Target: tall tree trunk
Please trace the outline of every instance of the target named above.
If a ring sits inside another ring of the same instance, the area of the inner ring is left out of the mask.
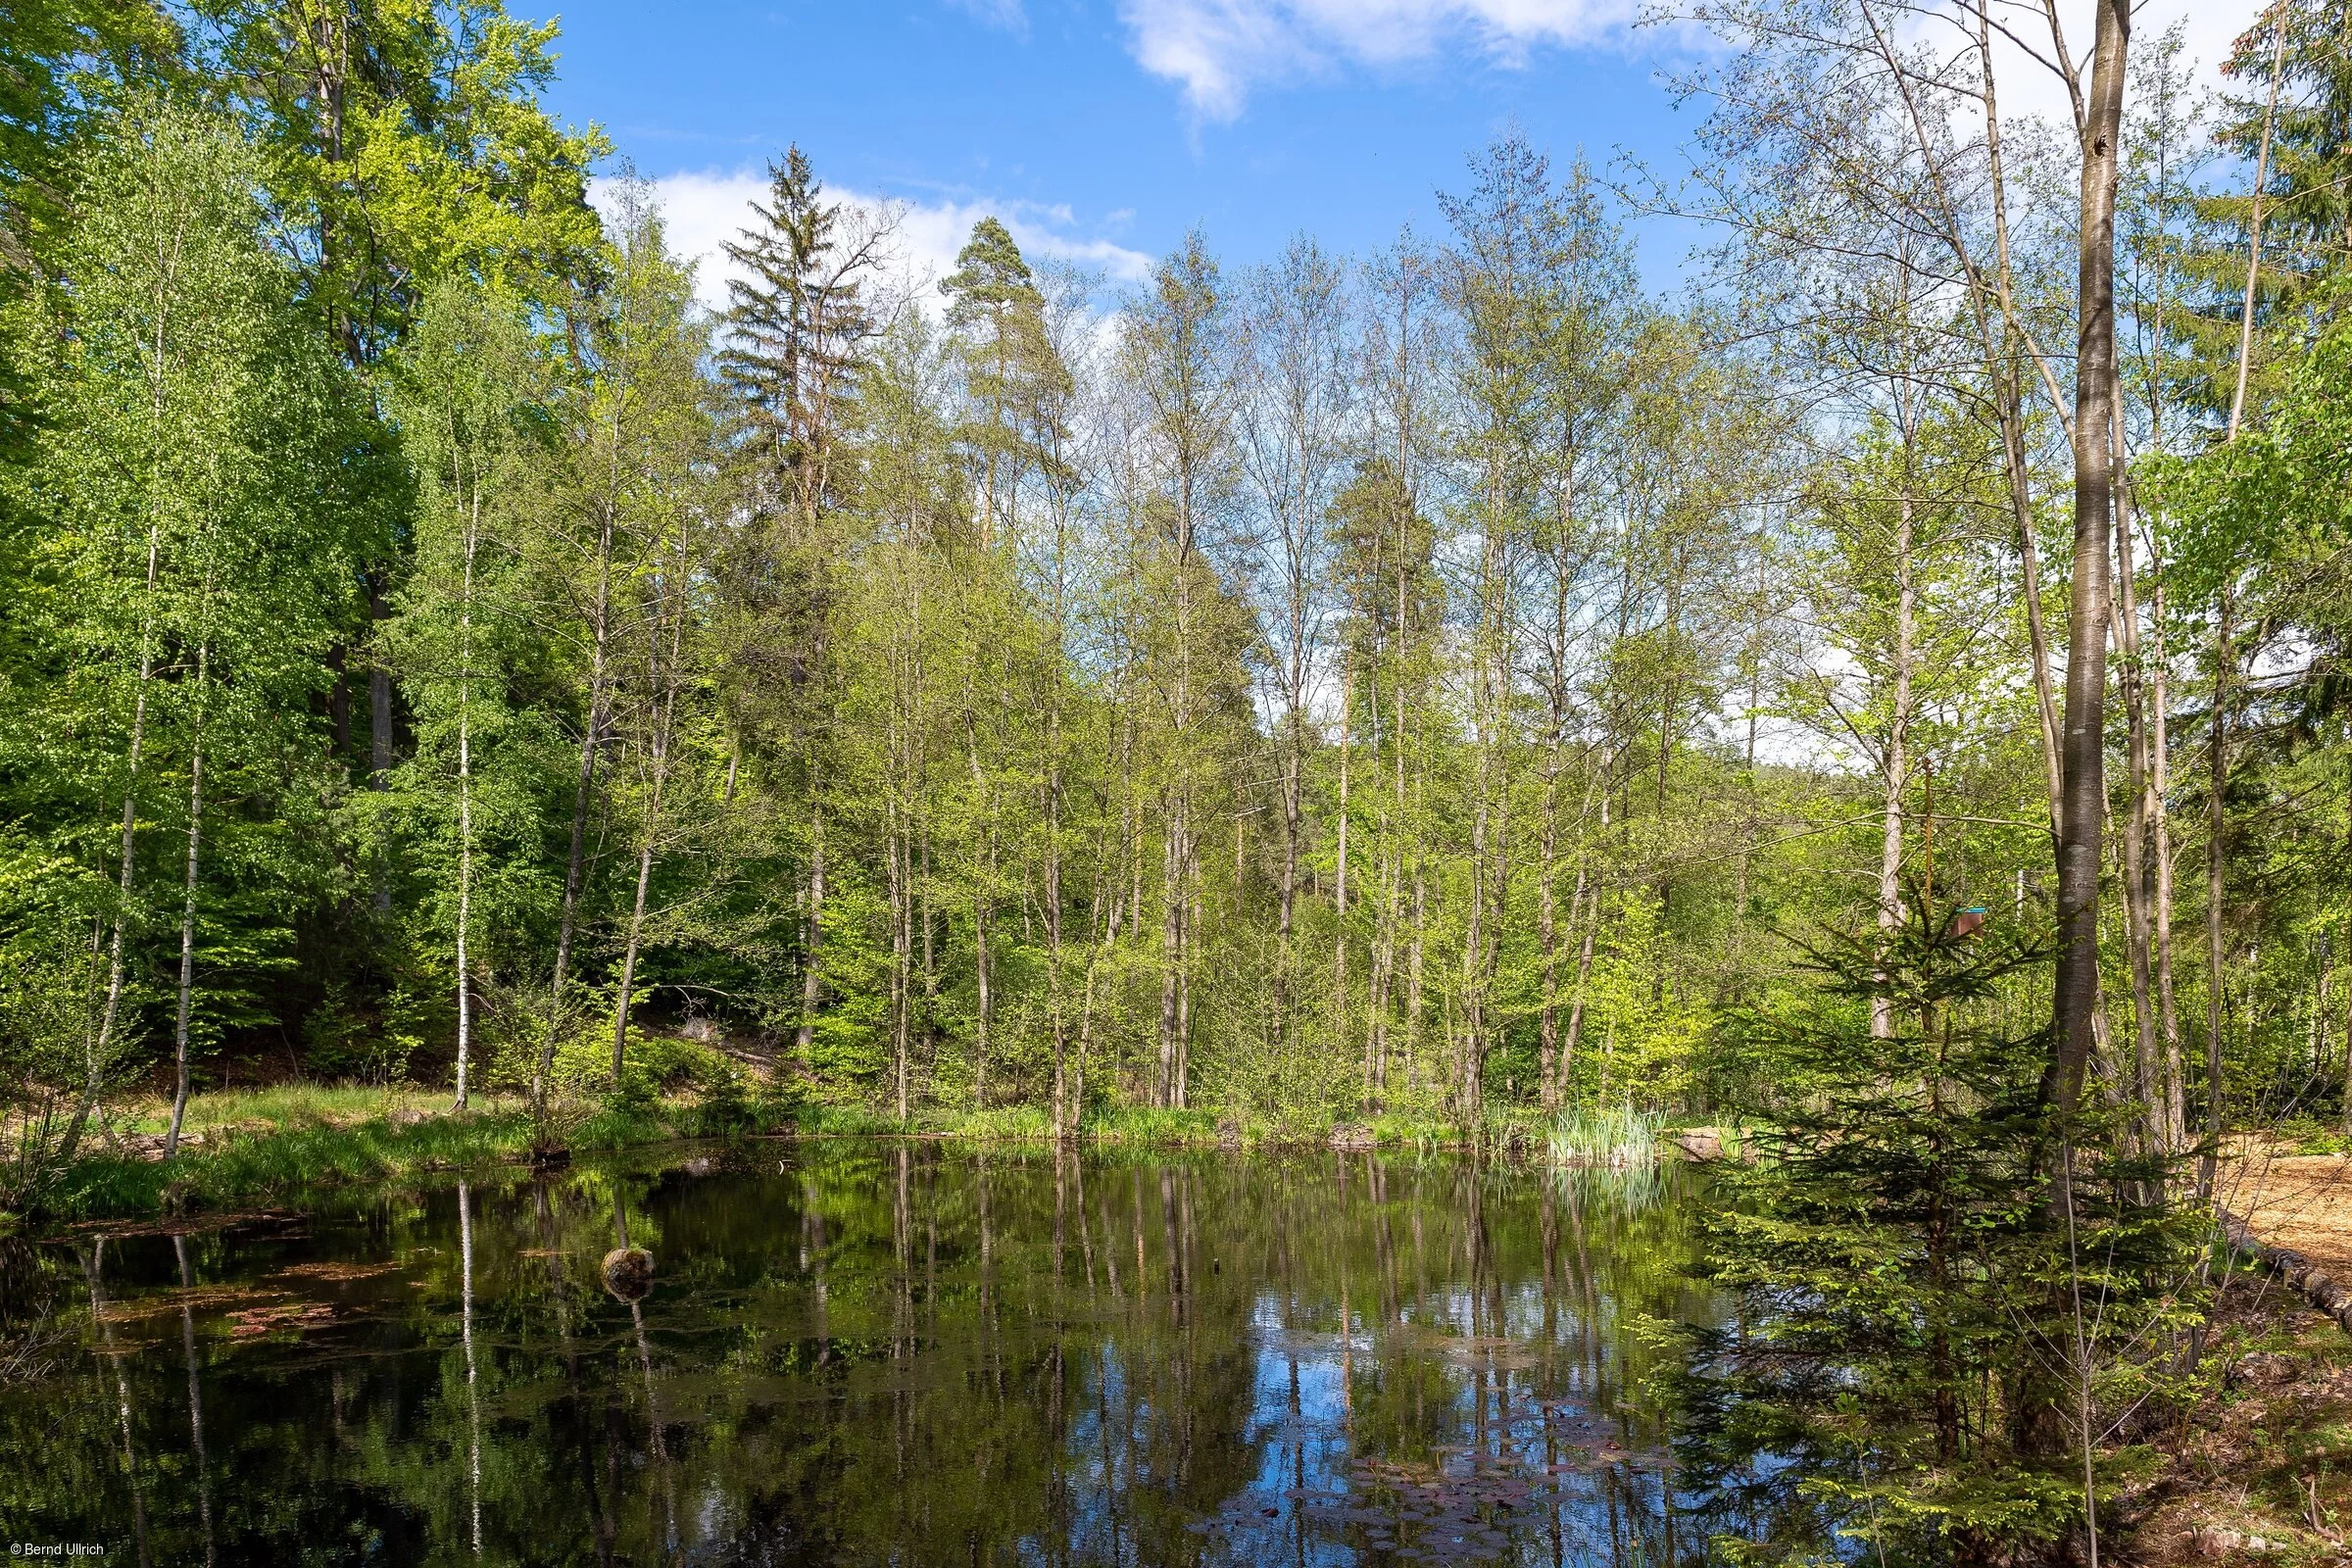
[[[1562,1043],[1559,1067],[1564,1097],[1568,1076],[1577,1054],[1587,1014],[1590,982],[1600,916],[1601,886],[1599,877],[1588,875],[1590,845],[1581,844],[1578,881],[1570,911],[1572,930],[1576,921],[1578,900],[1584,901],[1586,910],[1568,1020]],[[1614,759],[1604,756],[1598,782],[1599,825],[1605,838],[1611,819],[1611,801],[1608,775]]]
[[[977,1009],[974,1052],[975,1069],[974,1102],[984,1109],[987,1102],[987,1072],[992,1046],[991,1031],[993,1009],[991,935],[991,902],[984,887],[975,890],[974,899]]]
[[[1984,348],[1994,391],[2007,493],[2018,546],[2033,681],[2040,735],[2053,852],[2063,836],[2063,783],[2059,725],[2038,567],[2020,360],[2023,352],[2007,215],[2006,180],[1988,5],[1978,6],[1979,37],[1995,256],[1995,285],[2001,315],[1997,344],[1986,327]]]
[[[1590,829],[1592,805],[1597,794],[1603,830],[1608,825],[1608,804],[1606,763],[1596,770],[1589,748],[1586,755],[1587,779],[1577,826],[1577,873],[1568,913],[1568,929],[1573,939],[1581,926],[1573,992],[1570,999],[1569,1014],[1558,1054],[1555,1103],[1563,1106],[1567,1102],[1572,1071],[1582,1034],[1599,918],[1599,879],[1592,873]]]
[[[2148,687],[2141,647],[2132,556],[2132,509],[2119,377],[2113,414],[2116,488],[2117,599],[2114,608],[2115,642],[2121,658],[2120,684],[2128,714],[2128,820],[2121,839],[2122,886],[2134,1024],[2134,1079],[2146,1148],[2168,1152],[2171,1148],[2164,1097],[2164,1076],[2155,1012],[2151,953],[2151,921],[2148,906],[2149,762]]]
[[[1897,590],[1892,704],[1886,747],[1883,760],[1885,787],[1881,859],[1878,883],[1878,923],[1883,940],[1902,923],[1900,877],[1904,841],[1904,799],[1908,784],[1910,728],[1912,719],[1917,598],[1914,564],[1916,507],[1912,481],[1914,427],[1908,384],[1902,395],[1903,479],[1898,500],[1894,562]],[[1892,998],[1882,990],[1871,1002],[1871,1035],[1882,1040],[1893,1033]],[[1887,978],[1882,970],[1878,978],[1883,986]]]
[[[579,903],[584,884],[587,824],[596,763],[606,722],[613,516],[610,505],[601,509],[598,553],[598,585],[592,612],[588,699],[575,788],[564,886],[552,977],[547,1026],[530,1087],[534,1110],[544,1110],[558,1042],[564,1023],[564,1007],[569,961],[577,931]]]
[[[204,720],[209,689],[209,633],[199,641],[196,674],[197,692],[190,761],[190,800],[180,942],[180,955],[174,1045],[175,1088],[164,1152],[166,1162],[175,1157],[190,1090],[190,1037],[194,932],[203,809]]]
[[[993,804],[979,754],[975,715],[967,687],[963,712],[968,760],[980,836],[973,886],[977,1008],[974,1053],[974,1097],[977,1107],[985,1108],[987,1101],[987,1076],[992,1044],[993,1014],[991,926],[996,860],[993,822]]]
[[[2241,303],[2241,322],[2234,386],[2226,439],[2233,444],[2241,425],[2250,371],[2251,349],[2263,246],[2264,204],[2282,71],[2283,50],[2292,8],[2282,2],[2278,5],[2268,97],[2250,196],[2248,271]]]
[[[1280,799],[1284,828],[1283,864],[1279,893],[1278,925],[1279,959],[1276,981],[1276,1014],[1283,1041],[1289,1042],[1294,1032],[1293,963],[1292,951],[1300,858],[1301,769],[1303,743],[1298,649],[1294,648],[1290,656],[1292,667],[1291,700],[1284,726],[1284,753]]]
[[[2151,600],[2150,694],[2152,729],[2147,804],[2152,839],[2154,926],[2153,935],[2159,1013],[2164,1047],[2167,1148],[2182,1149],[2186,1137],[2185,1077],[2175,979],[2174,953],[2175,868],[2169,814],[2169,657],[2164,634],[2165,617],[2162,576],[2157,578]]]
[[[1555,877],[1557,846],[1556,803],[1559,766],[1559,721],[1556,712],[1547,748],[1544,786],[1544,796],[1539,850],[1539,936],[1542,964],[1542,985],[1539,1017],[1539,1046],[1540,1102],[1546,1117],[1558,1109],[1557,1074],[1559,965]]]
[[[125,983],[125,930],[130,917],[135,859],[134,843],[138,787],[146,731],[148,694],[154,673],[155,613],[154,601],[160,563],[160,524],[151,514],[148,535],[144,597],[142,602],[139,667],[127,752],[117,898],[109,942],[108,983],[100,1019],[85,1054],[83,1092],[59,1147],[59,1166],[72,1163],[81,1134],[99,1100]]]
[[[1179,1110],[1189,1108],[1189,1068],[1193,1030],[1191,983],[1200,912],[1200,877],[1198,860],[1199,834],[1188,831],[1183,844],[1183,886],[1188,903],[1182,933],[1177,979],[1175,1076],[1172,1105]]]
[[[805,1064],[813,1043],[814,1022],[821,996],[822,910],[826,888],[826,865],[825,817],[821,805],[811,808],[811,831],[807,889],[807,910],[803,928],[804,954],[801,1017],[795,1035],[796,1058]],[[811,789],[816,787],[812,768]]]
[[[1063,942],[1063,899],[1060,834],[1061,828],[1060,718],[1061,640],[1057,633],[1056,666],[1052,675],[1047,730],[1048,761],[1045,788],[1045,887],[1048,953],[1049,1016],[1053,1047],[1053,1133],[1057,1143],[1074,1129],[1075,1115],[1069,1095]]]
[[[1425,863],[1416,854],[1413,882],[1412,925],[1407,947],[1407,984],[1404,1050],[1408,1092],[1418,1091],[1421,1051],[1425,1032],[1426,993],[1427,880]]]
[[[921,971],[924,1004],[923,1031],[927,1052],[926,1060],[935,1068],[938,1026],[938,971],[931,891],[933,887],[928,823],[918,824],[917,845],[919,866],[913,885],[914,906],[920,936]]]
[[[624,947],[613,1024],[612,1062],[612,1085],[616,1094],[622,1087],[628,1027],[632,1011],[635,967],[639,954],[655,854],[655,834],[660,812],[660,786],[656,785],[654,803],[649,807],[646,833],[640,847],[634,895]]]
[[[1457,1112],[1464,1127],[1476,1127],[1481,1111],[1485,1016],[1483,1011],[1488,893],[1490,824],[1485,775],[1487,763],[1482,756],[1479,768],[1481,778],[1473,813],[1471,833],[1471,906],[1463,956],[1466,1026],[1455,1039],[1455,1093]]]
[[[1179,1022],[1178,998],[1182,960],[1186,895],[1182,875],[1183,861],[1180,847],[1183,836],[1181,802],[1172,806],[1163,840],[1163,873],[1164,897],[1161,986],[1158,1027],[1158,1058],[1154,1103],[1163,1108],[1173,1105]]]
[[[472,1019],[469,961],[470,906],[473,842],[470,760],[470,611],[479,523],[478,495],[469,516],[466,540],[460,620],[460,680],[459,771],[460,835],[459,903],[456,936],[457,1060],[454,1104],[458,1110],[467,1109]]]
[[[2216,628],[2212,710],[2209,718],[2205,919],[2207,994],[2205,1146],[2200,1161],[2197,1192],[2200,1203],[2210,1200],[2213,1194],[2220,1140],[2224,1126],[2226,990],[2225,906],[2227,871],[2227,795],[2230,771],[2230,716],[2236,659],[2233,622],[2234,597],[2231,587],[2225,585]]]
[[[389,790],[393,759],[393,718],[391,673],[380,647],[370,656],[368,674],[370,737],[369,789],[379,792]],[[391,614],[381,581],[388,568],[379,566],[368,574],[368,609],[371,620],[379,625]],[[379,917],[389,917],[393,906],[389,864],[379,862],[375,869],[376,886],[372,901]]]
[[[2074,428],[2075,526],[2062,764],[2064,806],[2057,858],[2060,946],[2053,999],[2055,1037],[2047,1093],[2063,1115],[2074,1115],[2094,1043],[2093,1021],[2098,1002],[2098,928],[2102,834],[2105,811],[2104,738],[2113,492],[2111,451],[2112,403],[2115,381],[2114,227],[2130,17],[2129,0],[2099,0],[2082,144],[2078,283],[2080,321]],[[2071,1205],[2071,1172],[2061,1178],[2061,1200]]]
[[[1348,1054],[1349,1005],[1348,987],[1348,928],[1349,850],[1349,784],[1352,733],[1353,670],[1344,670],[1340,717],[1340,760],[1334,893],[1335,938],[1333,981],[1334,1050],[1341,1057]]]
[[[895,781],[886,831],[887,871],[892,950],[891,990],[892,1078],[896,1119],[904,1126],[907,1118],[907,1087],[911,1027],[911,846],[900,820]]]

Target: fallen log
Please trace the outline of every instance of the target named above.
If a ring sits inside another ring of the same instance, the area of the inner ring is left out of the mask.
[[[2352,1333],[2352,1292],[2345,1289],[2301,1252],[2260,1241],[2245,1220],[2224,1208],[2217,1211],[2230,1246],[2253,1257],[2278,1274],[2318,1310],[2330,1318],[2348,1333]]]

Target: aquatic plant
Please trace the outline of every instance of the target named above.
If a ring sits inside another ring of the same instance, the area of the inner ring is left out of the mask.
[[[1664,1119],[1657,1113],[1638,1109],[1628,1102],[1612,1106],[1574,1107],[1560,1113],[1547,1130],[1548,1148],[1552,1163],[1594,1165],[1622,1168],[1650,1167],[1658,1161],[1657,1144]]]

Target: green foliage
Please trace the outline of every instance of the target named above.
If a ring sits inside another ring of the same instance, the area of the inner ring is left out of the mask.
[[[428,289],[454,279],[473,278],[546,307],[560,303],[569,282],[595,273],[600,229],[585,198],[589,169],[610,148],[600,131],[570,132],[550,120],[537,98],[553,77],[556,24],[512,18],[500,0],[442,5],[401,0],[288,26],[283,10],[266,0],[204,0],[190,8],[202,22],[190,65],[231,95],[269,152],[270,194],[278,223],[300,239],[307,298],[319,323],[355,364],[378,364],[404,337]]]
[[[1653,1166],[1659,1158],[1658,1142],[1663,1122],[1655,1113],[1644,1113],[1626,1102],[1616,1106],[1563,1111],[1546,1131],[1545,1142],[1554,1163],[1625,1168]]]
[[[49,1188],[62,1176],[88,1112],[71,1088],[94,1072],[103,1079],[120,1069],[121,1046],[109,1048],[116,1058],[92,1061],[103,984],[97,952],[69,936],[47,950],[23,942],[0,949],[0,1209],[20,1209],[45,1201]]]
[[[2298,1155],[2324,1155],[2352,1152],[2352,1137],[2345,1136],[2340,1130],[2325,1126],[2316,1115],[2303,1114],[2281,1118],[2269,1130],[2272,1137],[2284,1144]]]
[[[1109,1142],[1151,1147],[1207,1146],[1218,1142],[1218,1119],[1213,1112],[1143,1106],[1108,1109],[1082,1124],[1082,1130],[1092,1137]]]
[[[1718,1222],[1707,1273],[1744,1300],[1740,1325],[1695,1336],[1690,1370],[1672,1379],[1685,1415],[1685,1473],[1724,1489],[1724,1514],[1773,1520],[1769,1543],[1739,1548],[1755,1560],[1806,1560],[1834,1536],[1903,1562],[1979,1561],[2055,1542],[2082,1517],[2082,1445],[2101,1443],[2110,1415],[2167,1394],[2169,1338],[2193,1321],[2190,1256],[2201,1230],[2193,1211],[2164,1202],[2165,1163],[2124,1158],[2101,1124],[2061,1125],[2042,1103],[2043,1034],[2003,1025],[2007,994],[2044,973],[2045,955],[2027,932],[1951,935],[1952,910],[1913,899],[1899,927],[1825,936],[1814,955],[1818,999],[1742,1019],[1743,1046],[1773,1062],[1776,1089],[1745,1109],[1766,1122],[1759,1164],[1725,1168],[1733,1205]],[[1886,1004],[1886,1028],[1873,1032],[1873,1003]]]
[[[413,1118],[383,1115],[353,1123],[294,1117],[268,1131],[218,1129],[195,1151],[172,1164],[101,1154],[80,1161],[45,1196],[43,1210],[59,1219],[149,1215],[171,1210],[230,1211],[291,1200],[322,1187],[375,1181],[421,1170],[461,1168],[514,1155],[529,1141],[529,1117],[517,1108],[466,1117],[438,1116]]]

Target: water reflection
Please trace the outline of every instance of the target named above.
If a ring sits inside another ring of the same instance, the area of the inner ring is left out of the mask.
[[[0,1387],[0,1450],[13,1454],[0,1526],[15,1541],[89,1541],[136,1560],[1168,1564],[1420,1562],[1668,1563],[1705,1559],[1640,1391],[1652,1356],[1642,1319],[1709,1320],[1716,1303],[1686,1276],[1698,1211],[1689,1175],[1558,1177],[1438,1159],[980,1154],[902,1143],[817,1142],[529,1176],[516,1171],[352,1200],[304,1220],[29,1247],[0,1256],[0,1330],[16,1340],[77,1319],[81,1350],[24,1359]],[[615,1245],[654,1254],[653,1287],[632,1300],[605,1288],[600,1261]]]

